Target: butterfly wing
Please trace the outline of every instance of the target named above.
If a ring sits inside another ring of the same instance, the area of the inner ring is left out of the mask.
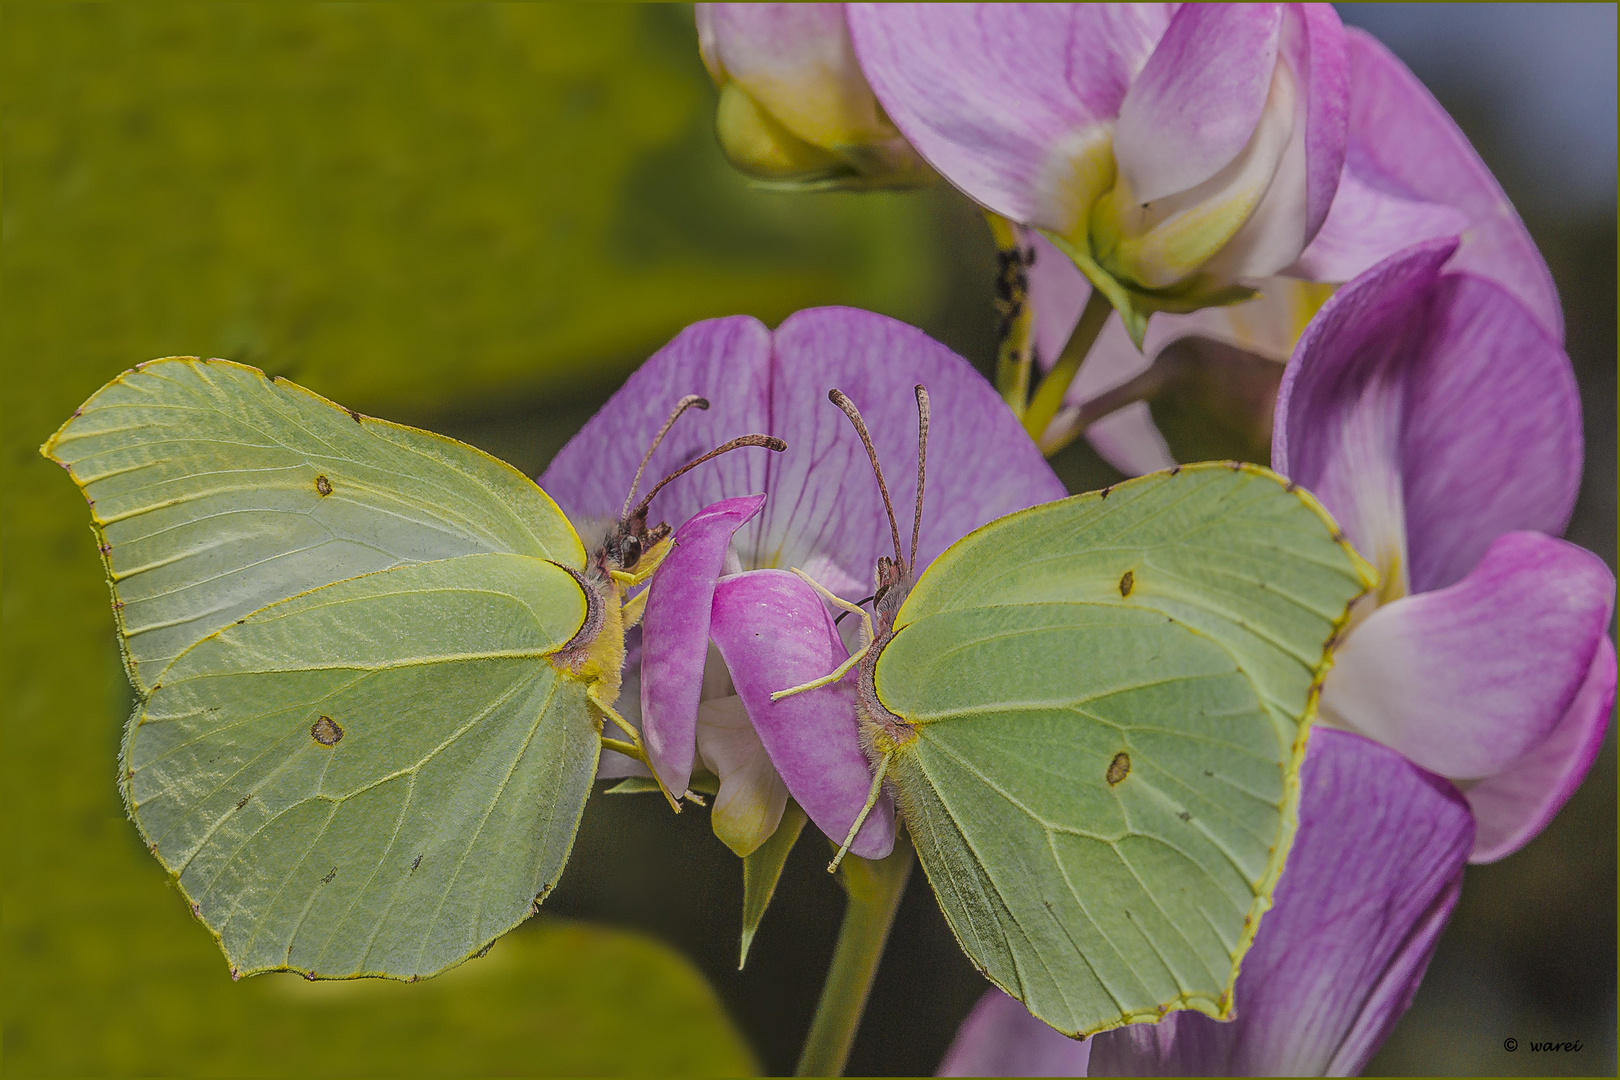
[[[322,977],[431,975],[465,958],[524,919],[561,873],[596,769],[599,740],[581,681],[561,674],[547,659],[583,623],[585,597],[570,574],[549,562],[510,554],[481,554],[405,566],[339,582],[262,609],[201,641],[169,666],[138,711],[126,740],[124,784],[128,806],[144,837],[240,973],[287,968]]]
[[[1183,1008],[1229,1017],[1237,966],[1267,908],[1294,830],[1298,771],[1318,683],[1351,601],[1372,584],[1372,574],[1313,500],[1262,468],[1209,465],[1184,468],[1008,515],[958,542],[923,574],[897,618],[898,631],[876,664],[876,692],[888,708],[915,725],[916,737],[897,753],[889,769],[921,860],[961,944],[986,975],[1059,1030],[1083,1035]]]
[[[109,577],[128,671],[142,698],[124,738],[121,785],[132,819],[240,973],[287,968],[315,976],[425,977],[461,960],[518,922],[556,881],[572,843],[598,760],[599,736],[583,683],[547,659],[584,625],[587,598],[569,568],[585,566],[580,539],[546,494],[514,469],[454,440],[356,415],[294,385],[231,362],[178,359],[145,364],[101,389],[44,447],[84,489]]]
[[[101,388],[42,448],[67,469],[90,503],[93,527],[105,561],[129,674],[143,692],[184,649],[260,607],[339,580],[406,564],[481,552],[515,552],[583,568],[586,553],[568,521],[544,491],[510,466],[454,440],[352,413],[294,384],[228,361],[178,358],[145,363]]]

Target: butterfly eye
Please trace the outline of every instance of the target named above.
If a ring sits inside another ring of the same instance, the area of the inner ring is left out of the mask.
[[[626,570],[632,568],[639,560],[642,553],[642,544],[639,537],[633,534],[623,538],[620,543],[620,568]]]

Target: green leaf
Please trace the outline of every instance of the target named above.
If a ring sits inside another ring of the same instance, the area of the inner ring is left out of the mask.
[[[125,734],[120,767],[126,806],[146,842],[221,945],[236,975],[289,968],[313,977],[423,978],[466,959],[528,916],[559,878],[593,781],[601,742],[586,675],[551,660],[587,623],[583,545],[553,502],[529,479],[478,451],[441,437],[364,417],[240,364],[183,359],[152,362],[121,376],[91,398],[43,448],[84,489],[107,571],[130,677],[142,698]]]
[[[807,816],[797,803],[789,800],[777,829],[760,847],[744,858],[744,890],[739,971],[745,966],[748,953],[759,926],[773,896],[778,881],[791,851],[806,823]]]
[[[1228,1018],[1237,969],[1270,899],[1294,831],[1299,766],[1320,680],[1351,601],[1375,580],[1313,499],[1263,468],[1213,463],[1180,468],[1009,515],[973,533],[938,558],[917,583],[876,666],[877,695],[904,722],[890,770],[921,860],[959,942],[988,977],[1061,1032],[1084,1035],[1185,1007]]]

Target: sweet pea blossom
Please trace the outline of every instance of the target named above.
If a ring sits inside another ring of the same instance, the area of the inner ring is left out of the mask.
[[[1518,849],[1545,826],[1586,774],[1607,726],[1616,681],[1615,652],[1607,637],[1615,580],[1601,559],[1554,537],[1566,526],[1580,483],[1582,445],[1579,402],[1569,359],[1534,314],[1496,281],[1444,268],[1458,244],[1430,241],[1381,263],[1336,294],[1306,331],[1286,371],[1276,407],[1273,467],[1315,493],[1381,575],[1379,590],[1360,601],[1321,690],[1320,719],[1370,736],[1462,787],[1477,818],[1474,862],[1496,860]]]
[[[920,558],[926,564],[962,535],[1006,513],[1065,495],[1063,487],[991,388],[966,361],[911,326],[863,311],[828,307],[796,313],[773,332],[748,316],[718,319],[692,325],[651,358],[559,454],[540,482],[584,532],[614,518],[642,453],[675,400],[693,392],[709,399],[711,409],[685,413],[653,455],[647,474],[661,476],[738,433],[774,433],[788,444],[782,455],[728,454],[657,493],[651,507],[653,517],[676,522],[675,545],[650,585],[640,644],[639,714],[628,700],[620,708],[640,725],[652,768],[678,794],[701,766],[720,780],[712,817],[717,836],[744,856],[773,834],[790,795],[827,836],[843,841],[870,791],[871,770],[859,743],[852,680],[771,702],[770,693],[826,675],[849,653],[820,596],[789,569],[799,568],[827,589],[852,602],[868,596],[875,558],[890,548],[889,524],[863,446],[842,413],[827,402],[827,391],[839,387],[863,409],[881,460],[902,471],[888,477],[890,492],[902,510],[914,501],[917,423],[913,385],[927,385],[934,405]],[[866,821],[851,851],[869,859],[886,854],[894,839],[894,808],[886,795]],[[605,753],[602,775],[634,775],[638,763]]]
[[[1140,341],[1151,311],[1187,311],[1252,295],[1247,283],[1279,273],[1296,261],[1324,225],[1345,160],[1349,73],[1343,27],[1329,6],[1292,4],[1145,4],[961,5],[855,4],[848,15],[855,49],[877,98],[899,129],[938,172],[992,212],[1047,232],[1121,312],[1133,339]]]
[[[1151,396],[1150,369],[1171,344],[1189,339],[1212,341],[1278,364],[1277,379],[1304,328],[1331,290],[1414,243],[1456,235],[1461,241],[1447,267],[1493,281],[1512,294],[1553,339],[1563,341],[1562,316],[1550,272],[1514,208],[1467,138],[1409,69],[1366,31],[1350,27],[1346,33],[1350,71],[1348,143],[1343,174],[1323,226],[1296,262],[1280,274],[1253,283],[1261,295],[1252,301],[1185,314],[1159,313],[1149,324],[1139,350],[1117,317],[1112,318],[1087,355],[1060,411],[1043,437],[1043,445],[1061,444],[1080,430],[1106,460],[1131,476],[1169,466],[1175,459],[1144,404],[1130,404],[1098,421],[1085,414],[1085,404],[1133,385]],[[1060,253],[1037,235],[1030,287],[1036,321],[1035,354],[1040,367],[1051,368],[1075,327],[1091,287]],[[1269,408],[1243,419],[1270,428]]]
[[[1409,1005],[1458,897],[1474,830],[1468,807],[1454,787],[1374,742],[1350,733],[1321,729],[1312,733],[1303,768],[1299,828],[1270,911],[1246,956],[1234,992],[1236,1019],[1224,1023],[1191,1011],[1174,1012],[1157,1024],[1127,1026],[1076,1042],[1031,1016],[1022,1004],[995,989],[988,991],[962,1026],[940,1069],[941,1075],[1067,1076],[1136,1075],[1357,1075]]]
[[[722,150],[736,168],[757,179],[806,187],[903,188],[932,182],[934,174],[884,115],[856,62],[841,4],[697,4],[695,9],[702,58],[720,93],[715,127]]]

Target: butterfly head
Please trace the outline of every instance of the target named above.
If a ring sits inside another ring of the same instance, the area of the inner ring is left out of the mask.
[[[762,446],[777,452],[786,450],[786,442],[770,436],[751,434],[733,439],[685,464],[660,480],[640,501],[636,501],[636,490],[650,459],[677,419],[689,408],[708,409],[711,403],[697,395],[687,395],[678,402],[648,447],[636,471],[619,518],[597,550],[595,563],[604,574],[611,576],[612,572],[631,573],[638,567],[656,566],[669,551],[671,528],[666,522],[648,526],[649,505],[656,494],[672,481],[699,465],[731,450],[746,446]]]

